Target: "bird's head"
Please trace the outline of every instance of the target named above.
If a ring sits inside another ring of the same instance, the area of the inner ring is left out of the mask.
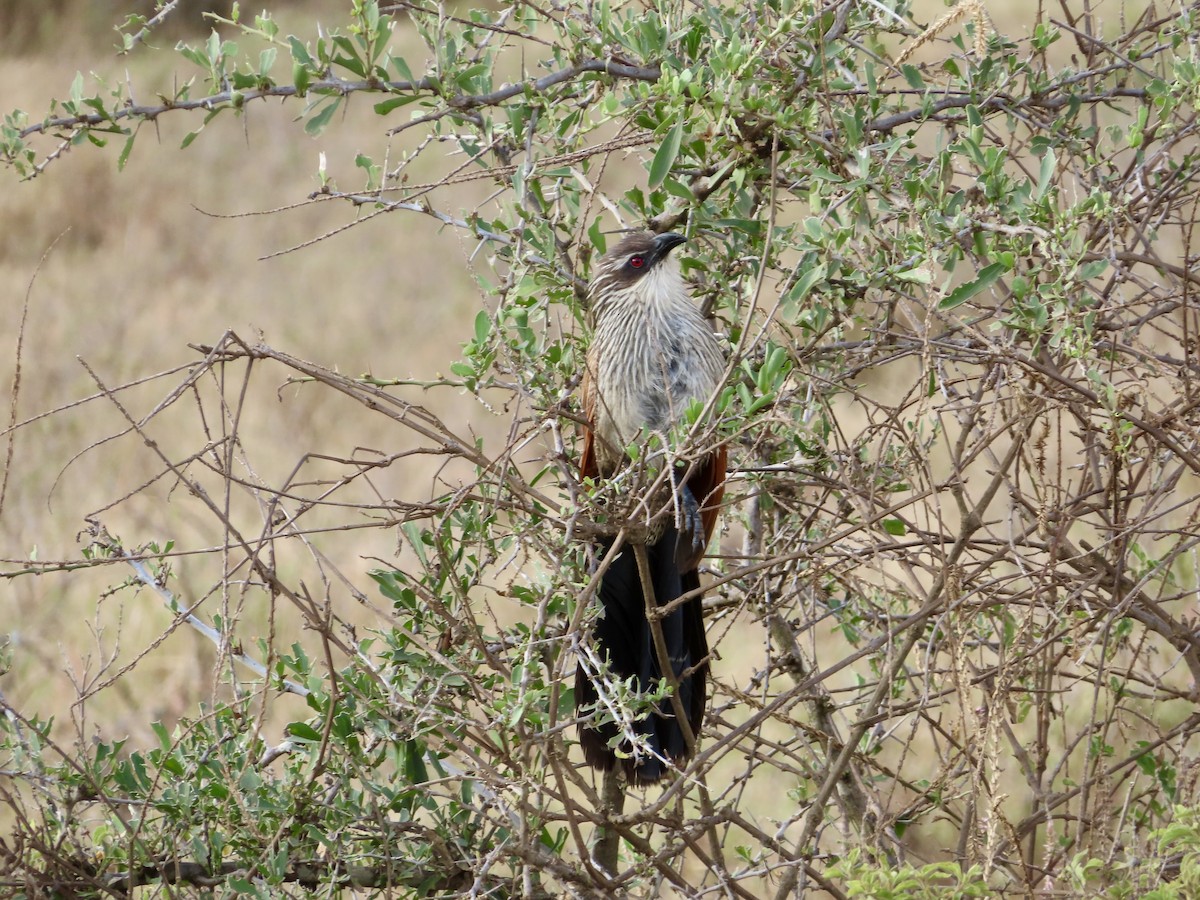
[[[680,235],[671,232],[657,235],[649,233],[636,233],[628,236],[598,261],[589,289],[589,296],[594,314],[600,316],[609,308],[624,301],[645,302],[664,302],[680,297],[687,298],[687,291],[676,260],[671,255],[671,250],[687,240]]]

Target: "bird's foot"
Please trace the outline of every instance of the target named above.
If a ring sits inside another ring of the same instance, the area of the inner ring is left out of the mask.
[[[698,559],[703,553],[706,543],[706,539],[702,513],[698,501],[690,488],[685,484],[680,486],[677,494],[678,502],[678,511],[679,543],[677,549],[677,556]]]

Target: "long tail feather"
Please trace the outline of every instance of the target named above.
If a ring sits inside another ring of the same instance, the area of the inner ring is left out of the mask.
[[[603,612],[596,625],[596,641],[599,657],[608,661],[611,678],[618,680],[634,679],[633,686],[641,693],[656,687],[665,670],[656,653],[651,628],[645,614],[645,603],[634,548],[625,546],[604,575],[598,593]],[[581,729],[580,737],[587,763],[607,772],[620,760],[630,781],[643,784],[658,781],[667,771],[667,760],[684,763],[691,754],[669,698],[662,699],[653,713],[636,723],[636,732],[645,737],[650,753],[637,753],[627,740],[617,742],[618,726],[613,721]],[[708,650],[703,621],[701,597],[698,593],[660,621],[667,651],[679,688],[679,696],[694,736],[702,725],[707,696]],[[676,561],[677,530],[671,525],[647,551],[655,600],[660,607],[700,587],[696,570],[681,572]],[[576,675],[576,705],[583,710],[599,700],[596,683],[581,663]]]

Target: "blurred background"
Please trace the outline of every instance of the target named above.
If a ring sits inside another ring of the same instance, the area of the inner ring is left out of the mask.
[[[69,149],[38,177],[21,182],[13,171],[0,172],[0,381],[13,385],[21,346],[15,421],[36,420],[15,432],[0,520],[0,556],[8,573],[25,571],[23,560],[78,560],[85,517],[98,511],[105,526],[132,547],[151,541],[199,551],[220,538],[214,521],[163,483],[108,509],[158,475],[162,464],[136,435],[114,440],[128,425],[113,403],[99,398],[96,378],[112,388],[199,360],[188,344],[214,344],[226,330],[351,375],[429,379],[456,359],[483,300],[467,256],[474,243],[422,216],[387,215],[291,253],[276,255],[351,223],[358,214],[346,203],[324,203],[267,215],[257,214],[302,202],[319,186],[319,155],[324,154],[328,177],[350,189],[363,183],[354,156],[404,146],[387,138],[368,101],[355,103],[318,139],[304,133],[300,104],[261,103],[241,117],[220,115],[184,150],[179,145],[201,117],[168,115],[140,133],[125,170],[118,171],[119,138],[102,151],[86,145]],[[0,634],[10,641],[0,689],[18,709],[50,711],[102,682],[161,636],[173,617],[147,592],[109,594],[132,573],[111,567],[0,581]],[[151,15],[152,3],[133,0],[15,0],[0,5],[0,108],[24,110],[35,122],[69,91],[76,74],[158,87],[166,94],[197,71],[171,50],[176,41],[202,42],[213,27],[200,14],[207,7],[228,15],[230,3],[185,0],[145,47],[121,57],[118,26],[130,11]],[[261,479],[281,479],[303,463],[304,453],[396,452],[405,433],[388,420],[326,391],[259,380],[253,386],[240,427],[247,461]],[[96,727],[117,737],[144,728],[148,687],[154,716],[169,722],[211,693],[213,647],[183,627],[144,657],[120,691],[131,715],[99,705],[109,722],[75,722],[77,735]],[[323,542],[333,567],[360,576],[357,588],[375,594],[363,572],[397,557],[395,531],[365,529]],[[306,0],[273,5],[282,33],[311,34],[313,22],[344,23],[348,17],[346,0]],[[156,419],[154,437],[170,455],[194,452],[202,435],[199,403]],[[421,401],[452,416],[462,431],[489,432],[497,420],[473,398],[445,390]],[[431,463],[419,461],[380,472],[364,500],[412,495],[414,484],[428,483]],[[176,561],[173,586],[193,603],[213,588],[212,560]],[[182,372],[121,394],[131,416],[147,416],[184,376]],[[264,605],[251,603],[243,612],[248,640],[266,630]],[[221,36],[239,41],[241,52],[257,56],[255,43],[224,27]],[[423,45],[413,38],[411,67],[423,70]]]

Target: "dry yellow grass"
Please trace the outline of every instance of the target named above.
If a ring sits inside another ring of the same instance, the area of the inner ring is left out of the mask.
[[[18,421],[92,397],[98,390],[81,359],[111,388],[197,358],[187,343],[214,343],[227,328],[344,372],[388,378],[431,375],[456,357],[480,302],[457,235],[424,218],[392,214],[295,253],[263,261],[258,258],[303,242],[354,219],[347,205],[325,204],[270,216],[215,218],[267,210],[302,199],[317,187],[318,153],[325,152],[332,177],[355,185],[354,154],[382,146],[380,120],[361,102],[316,141],[304,134],[296,106],[258,104],[243,117],[221,116],[185,151],[179,141],[199,120],[165,116],[156,129],[143,129],[125,172],[116,171],[118,143],[103,152],[77,147],[33,182],[17,183],[10,172],[0,198],[0,328],[9,349],[0,365],[0,380],[12,384],[24,296],[28,293],[17,414]],[[83,516],[123,497],[160,469],[152,453],[133,437],[94,447],[125,427],[113,404],[100,398],[17,430],[0,530],[5,569],[18,569],[22,559],[67,560],[79,557]],[[13,666],[0,682],[8,699],[20,709],[65,713],[77,692],[70,679],[86,681],[108,653],[127,662],[163,631],[171,617],[149,595],[97,602],[106,588],[131,574],[111,568],[4,580],[0,595],[0,629],[14,643]],[[242,429],[248,455],[267,479],[292,470],[306,451],[349,455],[357,446],[392,452],[400,436],[393,424],[315,389],[288,388],[261,378]],[[194,707],[211,689],[211,649],[184,628],[173,635],[115,692],[90,707],[96,732],[118,738]],[[174,53],[117,59],[104,39],[75,42],[71,51],[0,61],[3,106],[41,115],[51,97],[65,95],[76,70],[170,86]],[[160,489],[102,516],[108,528],[128,542],[177,540],[180,549],[212,546],[215,525]],[[343,571],[361,573],[396,550],[392,538],[376,529],[332,542],[325,548]],[[202,434],[194,407],[161,421],[154,436],[171,452],[200,445]],[[477,403],[446,393],[426,400],[485,433],[491,418]],[[149,412],[179,376],[131,392],[125,399],[135,418]],[[340,2],[291,7],[283,24],[303,34],[319,11],[327,18]],[[176,564],[180,587],[200,594],[210,582],[201,560]],[[395,467],[375,484],[384,498],[404,493],[394,480],[415,472]]]

